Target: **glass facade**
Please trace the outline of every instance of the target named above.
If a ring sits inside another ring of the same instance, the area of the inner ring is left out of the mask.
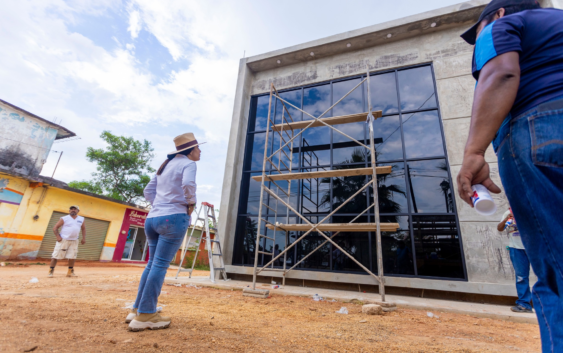
[[[395,232],[382,232],[383,262],[385,275],[459,279],[466,279],[466,275],[449,167],[445,153],[445,147],[432,68],[429,64],[370,75],[372,109],[383,111],[383,117],[374,122],[374,142],[378,166],[393,166],[392,174],[378,176],[378,190],[381,222],[397,222],[401,228]],[[283,232],[257,228],[260,203],[260,183],[252,180],[250,176],[261,175],[270,95],[252,96],[240,195],[233,262],[234,265],[253,266],[256,236],[259,232],[276,240],[263,239],[259,250],[278,254],[303,234],[299,232]],[[293,148],[292,172],[303,172],[367,167],[371,167],[369,151],[328,127],[309,128],[296,139]],[[370,176],[291,180],[291,205],[313,223],[323,219],[370,180]],[[280,96],[311,115],[319,116],[361,81],[365,75],[307,86],[280,92]],[[361,263],[377,273],[377,245],[374,232],[342,232],[334,238],[335,242]],[[365,273],[351,259],[330,244],[325,244],[295,269],[356,273]],[[324,116],[328,117],[367,112],[367,83],[363,82],[363,87],[359,87]],[[349,223],[373,202],[371,185],[331,217],[329,223]],[[312,232],[288,253],[286,263],[288,268],[305,257],[324,242],[324,237]],[[365,122],[334,126],[357,140],[369,146],[369,128]],[[285,214],[286,208],[264,193],[263,216],[273,222],[271,208],[279,211],[277,222],[286,223]],[[282,104],[274,98],[272,102],[272,115],[277,123],[281,122]],[[279,148],[278,135],[270,133],[268,149],[270,153]],[[294,121],[311,120],[309,116],[291,108],[290,113]],[[371,210],[355,222],[376,222]],[[269,255],[259,254],[259,263],[264,264],[271,260]],[[303,223],[300,218],[290,213],[289,223]],[[275,268],[283,266],[283,258],[274,263]],[[282,187],[287,187],[287,182],[277,182]]]

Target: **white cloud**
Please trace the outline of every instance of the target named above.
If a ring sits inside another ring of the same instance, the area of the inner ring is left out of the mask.
[[[129,25],[128,30],[131,34],[131,37],[134,39],[138,37],[138,35],[142,28],[142,26],[139,12],[135,10],[134,10],[130,12],[129,19]]]

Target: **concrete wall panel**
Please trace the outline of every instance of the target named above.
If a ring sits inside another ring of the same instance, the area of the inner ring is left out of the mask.
[[[496,228],[498,222],[463,222],[461,226],[463,237],[466,263],[470,282],[485,282],[504,284],[514,283],[515,279],[514,270],[510,258],[509,250],[507,248],[509,241],[509,235],[505,232],[498,232]],[[538,280],[531,270],[530,275],[530,279],[531,285]]]
[[[464,118],[443,120],[444,132],[449,161],[451,166],[462,165],[464,150],[466,144],[470,126],[470,117]],[[497,163],[497,158],[491,143],[487,150],[485,156],[486,161],[492,163]]]
[[[442,120],[465,117],[470,117],[472,108],[475,83],[475,81],[472,76],[467,75],[438,80],[437,83],[437,90],[440,103]]]
[[[433,61],[434,65],[435,79],[439,80],[461,76],[471,75],[472,59],[472,53],[467,53],[463,54],[449,57],[441,57],[437,58]]]
[[[219,231],[224,257],[225,264],[231,264],[232,260],[236,225],[241,182],[244,157],[244,153],[250,106],[250,93],[253,76],[252,72],[247,68],[245,60],[243,58],[240,62],[236,93],[230,135],[223,181],[221,203],[220,207],[221,211],[221,222],[219,222]]]
[[[362,50],[350,51],[350,53],[340,54],[318,60],[303,62],[298,64],[282,67],[278,69],[257,72],[253,81],[251,93],[252,95],[268,92],[270,82],[274,83],[277,89],[283,89],[322,82],[332,79],[362,74],[369,68],[370,71],[380,71],[424,63],[434,62],[440,59],[472,54],[473,47],[462,41],[459,37],[460,29],[453,28],[439,32],[422,35],[418,37],[393,42]],[[463,59],[458,59],[460,69],[463,63]]]

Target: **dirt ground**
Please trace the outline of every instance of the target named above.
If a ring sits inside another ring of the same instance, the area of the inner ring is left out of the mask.
[[[158,305],[164,305],[163,314],[173,317],[170,329],[134,333],[128,331],[124,320],[128,312],[124,307],[135,298],[137,285],[143,268],[129,265],[90,263],[76,263],[75,273],[80,277],[67,278],[63,261],[56,269],[54,278],[47,278],[48,266],[29,263],[25,266],[14,265],[0,267],[0,352],[25,352],[35,348],[34,352],[299,352],[540,352],[539,326],[446,313],[433,312],[440,318],[429,318],[426,311],[400,309],[382,316],[362,316],[360,303],[316,302],[309,298],[278,296],[274,295],[268,299],[245,298],[239,291],[164,285]],[[334,313],[344,305],[350,313],[346,315]],[[38,283],[29,283],[31,277],[37,277]],[[202,270],[194,275],[206,275]]]

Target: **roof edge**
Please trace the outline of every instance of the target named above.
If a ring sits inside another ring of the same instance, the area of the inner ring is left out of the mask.
[[[52,122],[46,119],[40,117],[32,113],[10,103],[1,99],[0,98],[0,103],[8,106],[13,109],[28,115],[32,117],[40,120],[56,128],[58,132],[55,140],[59,140],[76,136],[75,133],[60,125]]]
[[[300,62],[318,59],[324,57],[323,51],[330,51],[332,55],[363,49],[368,45],[354,42],[350,48],[340,44],[344,41],[352,41],[369,36],[374,36],[386,38],[388,33],[394,33],[392,38],[386,40],[387,42],[406,38],[406,33],[411,32],[410,36],[420,32],[421,27],[427,31],[438,31],[449,26],[442,26],[440,19],[444,19],[443,23],[447,23],[446,19],[457,14],[457,23],[468,22],[476,19],[474,12],[480,12],[481,7],[485,7],[489,0],[471,0],[468,1],[381,23],[314,40],[246,58],[246,63],[251,70],[255,72],[291,65]],[[372,46],[379,45],[371,38],[367,41]],[[425,25],[431,19],[435,27]],[[402,29],[396,37],[394,29]],[[309,50],[315,51],[314,57],[309,55]],[[277,60],[282,61],[277,64]]]
[[[73,188],[68,186],[68,184],[62,181],[49,177],[40,175],[36,177],[32,177],[15,172],[0,170],[0,174],[8,175],[14,177],[20,178],[30,182],[42,183],[48,186],[72,192],[78,193],[83,195],[92,197],[104,200],[109,202],[121,204],[127,206],[143,211],[148,211],[148,209],[136,204],[128,202],[117,200],[112,198]]]

